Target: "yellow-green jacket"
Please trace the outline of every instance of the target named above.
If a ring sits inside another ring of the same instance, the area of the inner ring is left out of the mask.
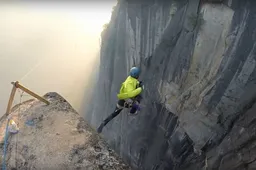
[[[139,85],[139,81],[136,79],[130,76],[128,76],[126,80],[123,82],[121,87],[120,90],[119,94],[117,96],[119,100],[131,98],[133,98],[140,94],[142,92],[142,88],[137,86]]]

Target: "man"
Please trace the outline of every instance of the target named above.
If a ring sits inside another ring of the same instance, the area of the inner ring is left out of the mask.
[[[118,99],[119,99],[116,107],[114,112],[104,120],[98,128],[97,130],[99,134],[100,133],[101,133],[105,125],[119,114],[123,109],[124,108],[131,108],[130,110],[130,114],[134,115],[137,114],[138,110],[140,109],[139,106],[140,101],[142,97],[140,95],[143,89],[142,81],[141,83],[138,79],[140,74],[140,69],[136,67],[132,67],[130,71],[130,75],[127,78],[122,84],[119,94],[117,95]]]

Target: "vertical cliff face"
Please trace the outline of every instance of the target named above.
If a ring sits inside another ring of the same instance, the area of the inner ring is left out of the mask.
[[[99,79],[97,83],[91,110],[86,116],[94,127],[98,126],[103,119],[113,111],[117,100],[116,95],[122,82],[126,77],[129,70],[132,66],[138,66],[142,68],[142,74],[141,78],[144,82],[146,88],[143,94],[142,110],[138,116],[134,117],[128,116],[125,111],[110,123],[103,131],[104,136],[116,151],[135,169],[155,170],[170,169],[228,169],[254,169],[255,165],[256,154],[251,151],[256,148],[255,117],[253,113],[256,96],[256,72],[255,68],[256,36],[256,2],[252,0],[241,1],[237,0],[211,1],[195,0],[162,0],[158,1],[150,0],[120,0],[113,13],[111,21],[106,29],[102,34],[102,42],[100,64]]]

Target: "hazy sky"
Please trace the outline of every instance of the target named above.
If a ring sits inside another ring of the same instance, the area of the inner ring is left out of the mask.
[[[95,68],[95,60],[99,50],[99,40],[103,25],[108,22],[111,16],[112,7],[116,4],[116,1],[106,0],[108,1],[97,1],[93,3],[88,1],[74,1],[71,3],[66,1],[57,3],[56,1],[37,2],[28,1],[20,3],[16,2],[8,3],[0,3],[0,78],[1,82],[0,95],[0,115],[4,115],[11,88],[11,81],[19,80],[23,84],[29,88],[42,95],[50,91],[55,91],[61,93],[78,111],[83,103],[84,96],[86,98],[86,87],[92,72]],[[17,105],[18,99],[15,100]],[[89,86],[87,88],[94,88]],[[26,96],[23,100],[27,99]]]

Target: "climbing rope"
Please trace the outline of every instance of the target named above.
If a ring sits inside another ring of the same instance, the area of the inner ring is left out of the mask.
[[[42,60],[40,60],[37,64],[33,65],[28,72],[19,79],[19,81],[22,81],[23,80],[37,68],[42,64]]]
[[[19,105],[17,117],[17,123],[16,121],[17,125],[18,126],[19,126],[20,118],[21,108],[22,98],[24,95],[24,91],[22,91],[19,89],[18,89],[20,96],[19,101]],[[19,134],[18,132],[15,136],[15,165],[17,169],[17,162],[18,148],[18,144]]]
[[[4,145],[4,149],[3,160],[2,169],[5,170],[6,170],[6,156],[7,144],[8,132],[8,128],[10,120],[8,117],[7,121],[6,130],[5,130]]]

